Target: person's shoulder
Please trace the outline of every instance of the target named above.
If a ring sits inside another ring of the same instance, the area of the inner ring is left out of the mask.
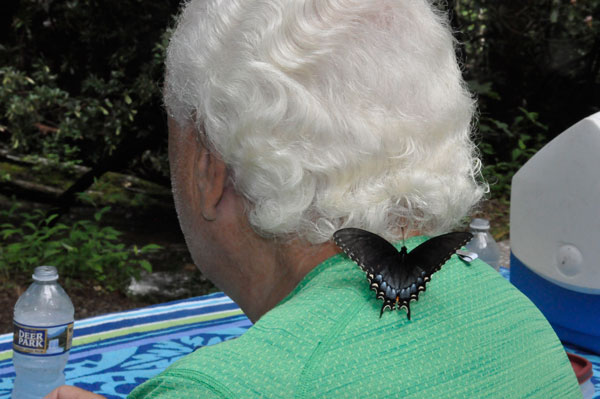
[[[323,283],[330,280],[322,276],[311,282],[311,286],[304,289],[263,316],[259,321],[240,337],[214,345],[203,347],[177,361],[164,372],[137,390],[134,398],[157,397],[161,398],[180,397],[229,397],[248,396],[256,396],[256,391],[266,396],[275,397],[295,392],[298,382],[298,376],[307,365],[317,348],[325,342],[340,328],[352,319],[351,309],[362,300],[361,296],[355,295],[346,288],[342,288],[344,301],[344,306],[334,302],[335,295],[340,295],[337,288],[331,286],[329,292],[323,289]],[[314,294],[316,289],[321,295]]]
[[[379,317],[382,302],[368,292],[368,282],[363,281],[361,285],[371,299],[366,305],[356,310],[345,329],[337,330],[332,340],[323,342],[304,370],[301,385],[307,391],[320,392],[322,397],[350,396],[358,398],[368,393],[369,384],[364,383],[364,377],[390,374],[403,376],[403,383],[400,387],[394,379],[378,379],[378,390],[381,396],[396,396],[416,389],[425,397],[455,397],[455,392],[470,392],[477,397],[548,397],[554,392],[560,393],[558,397],[576,397],[577,385],[562,346],[547,321],[531,301],[488,265],[479,261],[467,264],[454,256],[440,271],[434,274],[425,291],[420,293],[418,301],[411,302],[411,319],[407,317],[405,310],[386,311]],[[478,394],[487,388],[493,388],[489,393]],[[449,389],[442,394],[441,388]]]
[[[149,398],[169,399],[174,398],[192,398],[196,397],[209,398],[226,398],[239,397],[240,392],[244,391],[243,387],[256,382],[257,379],[250,374],[257,375],[257,366],[259,359],[256,346],[243,337],[232,339],[218,344],[202,347],[175,362],[159,375],[147,381],[135,389],[129,397],[134,399]]]

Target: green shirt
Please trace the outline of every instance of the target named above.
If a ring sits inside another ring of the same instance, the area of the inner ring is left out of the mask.
[[[435,273],[417,302],[411,302],[411,320],[407,320],[405,311],[386,312],[379,318],[382,303],[369,288],[365,273],[344,255],[337,255],[319,265],[307,275],[294,291],[238,339],[203,348],[176,362],[164,372],[134,390],[130,398],[246,398],[250,397],[285,398],[352,398],[375,397],[422,398],[582,398],[579,386],[561,344],[546,320],[529,300],[489,266],[478,260],[466,265],[454,255],[439,272]],[[408,250],[425,241],[426,237],[416,237],[407,241]]]

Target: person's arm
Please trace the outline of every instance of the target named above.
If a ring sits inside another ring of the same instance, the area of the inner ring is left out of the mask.
[[[105,397],[82,389],[74,386],[63,385],[55,389],[43,398],[46,399],[106,399]]]

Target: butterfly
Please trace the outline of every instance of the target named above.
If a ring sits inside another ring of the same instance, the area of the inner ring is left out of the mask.
[[[468,242],[472,238],[472,234],[467,232],[453,232],[434,237],[414,248],[410,253],[404,245],[399,252],[394,246],[383,238],[373,233],[357,228],[346,228],[336,231],[333,236],[334,241],[345,253],[365,271],[371,288],[376,292],[376,298],[383,300],[380,317],[386,309],[394,310],[396,306],[400,309],[405,308],[407,312],[407,317],[410,321],[410,302],[418,300],[419,293],[426,290],[426,283],[430,281],[432,274],[439,270],[457,250]]]

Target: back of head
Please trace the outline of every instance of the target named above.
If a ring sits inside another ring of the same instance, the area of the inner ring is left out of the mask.
[[[169,113],[179,125],[195,124],[205,143],[219,153],[229,168],[235,189],[248,200],[249,221],[258,233],[267,236],[297,235],[315,243],[328,241],[335,230],[344,227],[359,227],[396,240],[402,226],[432,234],[452,229],[484,193],[478,184],[479,164],[469,135],[474,103],[464,84],[455,56],[452,36],[444,17],[426,0],[192,0],[186,4],[168,48],[165,101]]]

